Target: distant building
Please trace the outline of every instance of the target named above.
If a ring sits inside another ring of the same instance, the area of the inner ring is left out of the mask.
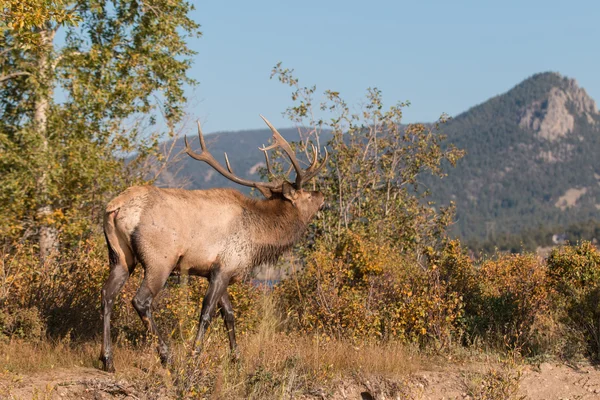
[[[556,245],[562,245],[566,243],[567,241],[567,237],[565,233],[562,233],[558,234],[553,234],[552,238],[552,242]]]

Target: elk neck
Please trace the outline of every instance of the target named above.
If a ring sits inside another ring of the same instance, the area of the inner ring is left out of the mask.
[[[244,224],[251,233],[252,248],[254,249],[254,265],[265,263],[275,263],[280,255],[284,252],[289,249],[299,240],[306,229],[307,224],[303,221],[297,209],[288,201],[280,199],[274,199],[270,200],[254,200],[244,210]]]

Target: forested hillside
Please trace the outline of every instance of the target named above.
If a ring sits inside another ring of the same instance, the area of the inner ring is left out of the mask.
[[[595,103],[575,81],[553,73],[542,73],[529,78],[505,94],[493,98],[456,117],[444,129],[449,141],[468,153],[443,181],[428,179],[433,194],[439,201],[452,200],[457,203],[457,221],[455,229],[464,238],[476,238],[492,240],[505,233],[513,234],[540,226],[563,226],[599,217],[600,165],[597,156],[600,150],[600,118]]]

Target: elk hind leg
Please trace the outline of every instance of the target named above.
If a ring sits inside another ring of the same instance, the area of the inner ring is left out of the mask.
[[[163,287],[170,273],[170,269],[163,269],[159,274],[153,274],[151,270],[146,269],[145,276],[135,296],[132,301],[132,303],[138,314],[150,333],[156,337],[158,341],[158,352],[163,366],[171,361],[171,355],[168,346],[160,334],[151,312],[152,302],[154,298],[160,291]]]
[[[109,276],[104,285],[101,292],[102,316],[103,314],[103,339],[100,359],[103,364],[103,371],[114,372],[114,368],[112,352],[112,344],[110,330],[110,321],[115,299],[120,292],[135,267],[135,262],[129,252],[117,246],[112,246],[107,236],[107,242],[109,249],[110,271]]]

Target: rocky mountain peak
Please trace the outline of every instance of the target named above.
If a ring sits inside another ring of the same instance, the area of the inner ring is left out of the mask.
[[[573,79],[566,78],[567,86],[565,91],[571,101],[576,113],[581,114],[588,113],[593,115],[598,114],[598,110],[597,106],[595,102],[587,93],[583,88],[579,87],[577,81]]]
[[[576,117],[585,117],[588,123],[595,124],[596,119],[594,117],[599,115],[596,103],[576,81],[557,74],[560,84],[551,87],[544,98],[537,100],[523,108],[519,122],[519,127],[534,131],[539,138],[551,141],[555,141],[566,136],[574,130]]]

